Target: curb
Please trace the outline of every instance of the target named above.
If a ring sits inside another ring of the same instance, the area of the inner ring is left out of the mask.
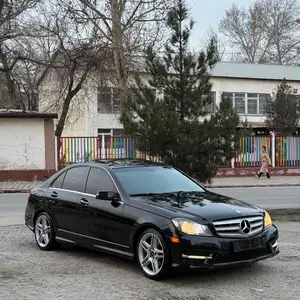
[[[205,188],[212,188],[210,189],[217,188],[251,188],[272,187],[293,187],[300,186],[300,181],[297,185],[296,183],[290,184],[253,184],[233,185],[205,185]]]
[[[271,216],[271,217],[282,216],[299,215],[300,217],[300,207],[296,207],[292,208],[282,208],[270,209],[266,209]]]
[[[8,194],[19,193],[30,193],[31,190],[25,189],[21,190],[23,189],[18,190],[8,189],[6,190],[5,188],[4,190],[0,190],[0,194],[4,194],[4,193]]]

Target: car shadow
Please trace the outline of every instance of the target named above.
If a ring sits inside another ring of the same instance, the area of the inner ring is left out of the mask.
[[[251,277],[256,278],[259,276],[263,277],[271,274],[272,272],[264,263],[260,262],[250,265],[236,267],[232,267],[216,270],[207,271],[195,270],[187,270],[175,269],[170,274],[169,278],[162,283],[172,286],[178,286],[178,284],[186,286],[195,284],[196,283],[206,283],[209,285],[218,281],[230,281],[234,279],[237,280],[242,277],[246,277],[251,281]],[[65,245],[59,251],[61,254],[66,253],[67,255],[71,255],[80,259],[84,258],[90,261],[105,264],[110,267],[122,268],[122,271],[131,273],[134,277],[144,277],[138,266],[134,261],[129,260],[110,254],[106,253],[79,247],[80,246],[73,246]]]

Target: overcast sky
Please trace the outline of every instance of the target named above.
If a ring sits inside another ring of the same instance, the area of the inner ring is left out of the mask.
[[[187,0],[189,5],[191,9],[193,19],[196,23],[194,29],[191,40],[191,45],[196,51],[201,45],[201,41],[205,40],[207,36],[207,32],[210,27],[216,29],[218,28],[218,24],[222,17],[226,9],[231,7],[233,3],[238,3],[238,7],[248,7],[255,0]]]

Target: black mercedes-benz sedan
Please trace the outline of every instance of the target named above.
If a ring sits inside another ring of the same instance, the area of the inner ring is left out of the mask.
[[[272,257],[279,253],[277,228],[273,225],[270,215],[264,210],[246,203],[208,191],[193,179],[174,167],[143,161],[116,160],[76,164],[59,171],[40,186],[32,190],[29,196],[25,214],[25,223],[34,233],[38,247],[43,250],[51,250],[65,243],[69,243],[114,254],[136,260],[142,271],[148,278],[158,280],[166,278],[173,267],[197,268],[205,270],[252,263]]]

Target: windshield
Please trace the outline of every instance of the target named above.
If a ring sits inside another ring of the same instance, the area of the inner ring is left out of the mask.
[[[115,174],[123,187],[129,195],[150,194],[157,194],[182,191],[185,192],[195,191],[193,192],[204,192],[204,189],[191,180],[187,177],[175,169],[168,167],[156,166],[154,167],[146,167],[126,168],[114,169]]]

